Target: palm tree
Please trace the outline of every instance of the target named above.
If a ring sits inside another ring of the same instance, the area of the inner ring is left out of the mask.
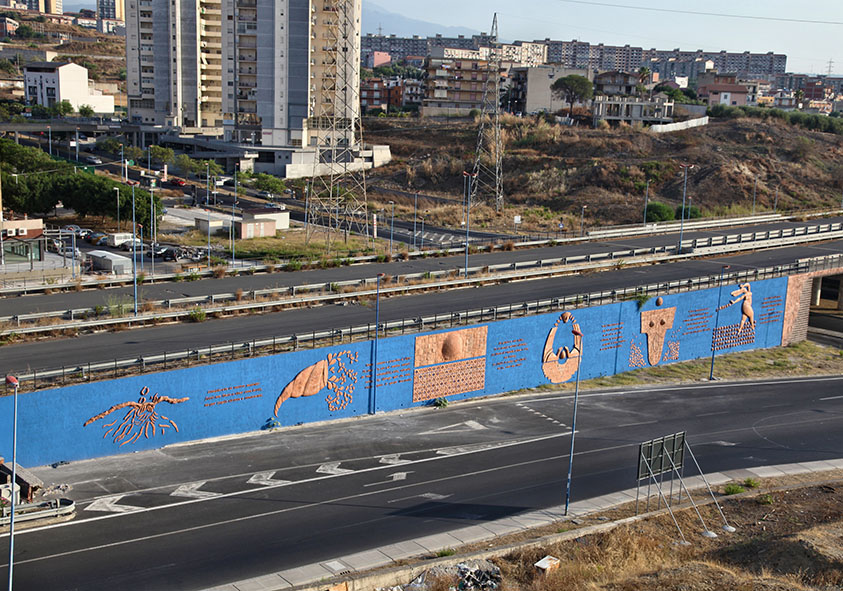
[[[649,82],[652,71],[646,66],[641,66],[638,71],[639,87],[645,87],[648,82]],[[643,92],[639,93],[643,95]]]

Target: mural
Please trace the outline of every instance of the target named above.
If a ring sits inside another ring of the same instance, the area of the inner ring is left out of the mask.
[[[117,420],[102,426],[106,429],[103,439],[113,434],[113,443],[120,442],[120,446],[132,443],[142,435],[148,439],[150,434],[155,435],[156,428],[160,429],[162,436],[167,428],[172,428],[178,433],[178,426],[173,420],[157,413],[156,406],[160,403],[178,404],[188,401],[190,397],[185,397],[176,399],[156,393],[147,402],[146,398],[149,388],[143,387],[138,402],[128,401],[115,405],[87,420],[83,425],[83,428],[115,412],[128,407],[129,411],[124,416],[120,424]],[[159,423],[159,419],[164,422]]]
[[[377,354],[371,341],[250,358],[21,394],[19,398],[19,437],[28,443],[19,449],[19,464],[31,466],[109,455],[204,438],[259,431],[272,416],[282,427],[421,406],[441,396],[456,400],[570,381],[579,373],[581,380],[632,370],[710,356],[711,351],[737,351],[781,345],[788,311],[802,292],[790,288],[786,277],[690,292],[670,294],[644,302],[626,301],[556,313],[518,317],[484,324],[379,339]],[[0,396],[0,455],[11,448],[10,423],[12,396]],[[165,396],[149,392],[179,392],[179,396]],[[98,422],[104,431],[87,429]]]
[[[576,372],[580,366],[583,337],[580,327],[570,312],[564,312],[556,321],[549,332],[545,342],[542,357],[542,371],[544,375],[551,383],[558,384],[569,380]],[[559,348],[554,354],[553,347],[560,321],[564,325],[571,321],[571,333],[573,337],[573,346],[570,350],[567,346]]]
[[[358,353],[353,353],[349,351],[343,351],[337,354],[329,354],[328,357],[300,371],[296,376],[283,390],[276,400],[273,413],[277,417],[281,405],[286,399],[313,396],[326,388],[334,393],[333,397],[329,394],[326,400],[330,411],[342,410],[351,402],[357,379],[357,372],[346,364],[355,364],[358,360]],[[341,359],[346,357],[346,363]]]

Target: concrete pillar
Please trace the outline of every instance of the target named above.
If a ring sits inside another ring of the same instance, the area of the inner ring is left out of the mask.
[[[838,301],[837,305],[837,309],[843,311],[843,275],[838,276],[839,282]]]
[[[822,278],[812,278],[811,297],[811,306],[818,306],[820,303],[821,290],[821,286]]]

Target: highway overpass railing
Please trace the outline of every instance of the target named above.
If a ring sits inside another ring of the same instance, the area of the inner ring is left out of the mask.
[[[360,340],[374,339],[376,329],[381,336],[438,330],[453,327],[629,300],[644,299],[658,295],[711,288],[720,285],[720,274],[715,274],[661,283],[646,284],[624,288],[479,308],[381,322],[378,326],[368,323],[265,338],[219,344],[177,351],[168,351],[142,356],[20,372],[16,374],[23,389],[31,390],[87,381],[115,378],[120,376],[192,366],[232,359],[334,345]],[[731,271],[723,275],[723,282],[730,283],[752,281],[843,267],[843,255],[827,255],[764,268]]]

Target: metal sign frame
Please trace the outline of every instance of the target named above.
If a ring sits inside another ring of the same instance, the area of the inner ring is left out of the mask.
[[[639,447],[637,480],[639,481],[673,471],[682,469],[684,465],[685,431],[642,442]]]

